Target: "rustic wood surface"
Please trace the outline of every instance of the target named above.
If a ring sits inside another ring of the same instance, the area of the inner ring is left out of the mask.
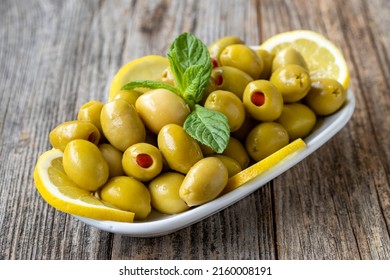
[[[390,259],[390,56],[390,1],[386,0],[292,0],[214,0],[98,1],[0,0],[0,259]],[[179,34],[185,31],[192,32],[207,44],[223,35],[238,35],[252,46],[275,34],[294,29],[310,29],[325,35],[339,47],[345,55],[351,74],[351,86],[356,96],[356,109],[350,122],[331,140],[312,155],[256,192],[223,211],[189,227],[165,236],[154,238],[136,238],[104,232],[86,225],[69,215],[57,211],[44,202],[36,190],[32,177],[33,169],[39,155],[49,148],[48,132],[59,123],[74,118],[79,106],[92,99],[106,100],[111,79],[120,66],[135,58],[152,53],[164,55],[170,42]]]

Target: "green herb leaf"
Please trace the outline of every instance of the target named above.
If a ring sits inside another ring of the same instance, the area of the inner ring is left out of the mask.
[[[181,96],[181,93],[178,88],[166,83],[157,81],[143,80],[138,80],[127,83],[120,89],[125,90],[132,90],[138,88],[144,88],[157,89],[161,88],[169,90]]]
[[[185,100],[190,100],[195,103],[197,103],[202,99],[203,95],[203,91],[199,91],[199,89],[202,85],[201,86],[202,78],[202,74],[203,66],[201,65],[194,65],[186,69],[183,76],[183,83],[185,87],[184,91],[183,96]]]
[[[170,67],[177,85],[183,94],[184,99],[197,103],[202,99],[204,91],[211,75],[212,65],[209,52],[206,45],[200,40],[193,35],[187,33],[183,33],[177,37],[170,47],[167,54]]]
[[[219,112],[205,108],[197,104],[196,103],[195,108],[187,118],[183,126],[185,130],[189,135],[203,144],[211,147],[214,151],[218,153],[222,153],[226,148],[228,144],[230,135],[230,130],[227,118],[226,116]]]

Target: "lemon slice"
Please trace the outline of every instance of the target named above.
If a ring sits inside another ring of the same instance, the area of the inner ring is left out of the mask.
[[[46,202],[55,208],[63,212],[92,219],[118,221],[123,222],[133,222],[134,218],[134,213],[113,208],[106,205],[99,199],[90,192],[79,188],[75,183],[68,178],[63,168],[62,161],[63,154],[58,148],[44,152],[39,158],[35,167],[34,174],[34,179],[37,189]]]
[[[298,138],[284,147],[275,152],[269,156],[258,162],[229,178],[227,185],[222,193],[224,194],[236,189],[252,179],[260,175],[279,163],[284,159],[289,156],[306,146],[305,142],[300,138]]]
[[[144,80],[161,81],[162,76],[162,72],[169,66],[168,59],[164,57],[156,55],[149,55],[134,60],[128,63],[121,67],[114,77],[111,83],[109,94],[109,101],[111,101],[116,93],[119,92],[124,85],[132,81],[139,80]]]
[[[346,61],[340,50],[331,42],[323,36],[315,32],[307,30],[295,30],[278,34],[266,40],[260,45],[260,49],[264,49],[274,54],[283,49],[289,46],[291,46],[302,54],[308,65],[311,77],[316,78],[333,78],[340,82],[346,90],[348,88],[350,80],[350,76]]]

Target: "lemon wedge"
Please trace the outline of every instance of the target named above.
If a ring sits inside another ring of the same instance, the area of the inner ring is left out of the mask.
[[[346,89],[348,88],[350,80],[350,76],[346,61],[340,50],[331,42],[323,36],[313,31],[307,30],[296,30],[294,31],[280,33],[271,37],[262,43],[259,48],[266,50],[274,54],[283,49],[290,46],[300,52],[308,65],[309,70],[312,78],[332,78],[337,80]]]
[[[93,219],[126,222],[133,222],[134,218],[134,213],[117,209],[106,205],[99,199],[90,192],[80,188],[72,181],[67,176],[63,168],[62,161],[63,154],[59,149],[54,149],[45,152],[40,156],[35,167],[34,174],[34,179],[37,190],[48,204],[61,211],[70,214]]]
[[[305,143],[300,137],[292,142],[260,161],[252,165],[240,172],[229,178],[227,185],[221,194],[224,194],[238,188],[244,184],[257,176],[262,174],[279,163],[284,159],[307,145]]]
[[[111,83],[109,93],[109,101],[111,101],[115,95],[119,92],[124,85],[132,81],[139,80],[144,80],[161,81],[162,77],[162,73],[169,65],[168,59],[164,57],[156,55],[149,55],[133,60],[121,67],[114,77]]]

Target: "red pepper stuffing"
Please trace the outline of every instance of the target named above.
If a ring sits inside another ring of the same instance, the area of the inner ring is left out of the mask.
[[[265,96],[263,92],[254,92],[251,97],[251,100],[254,105],[258,106],[262,106],[265,102]]]
[[[136,156],[136,160],[137,164],[143,168],[147,168],[151,166],[153,163],[153,159],[150,155],[146,154],[139,154]]]
[[[211,59],[213,67],[214,68],[218,67],[218,63],[216,59],[213,57],[211,57]]]
[[[220,86],[223,82],[223,77],[220,75],[218,75],[215,79],[215,84],[216,86]]]

